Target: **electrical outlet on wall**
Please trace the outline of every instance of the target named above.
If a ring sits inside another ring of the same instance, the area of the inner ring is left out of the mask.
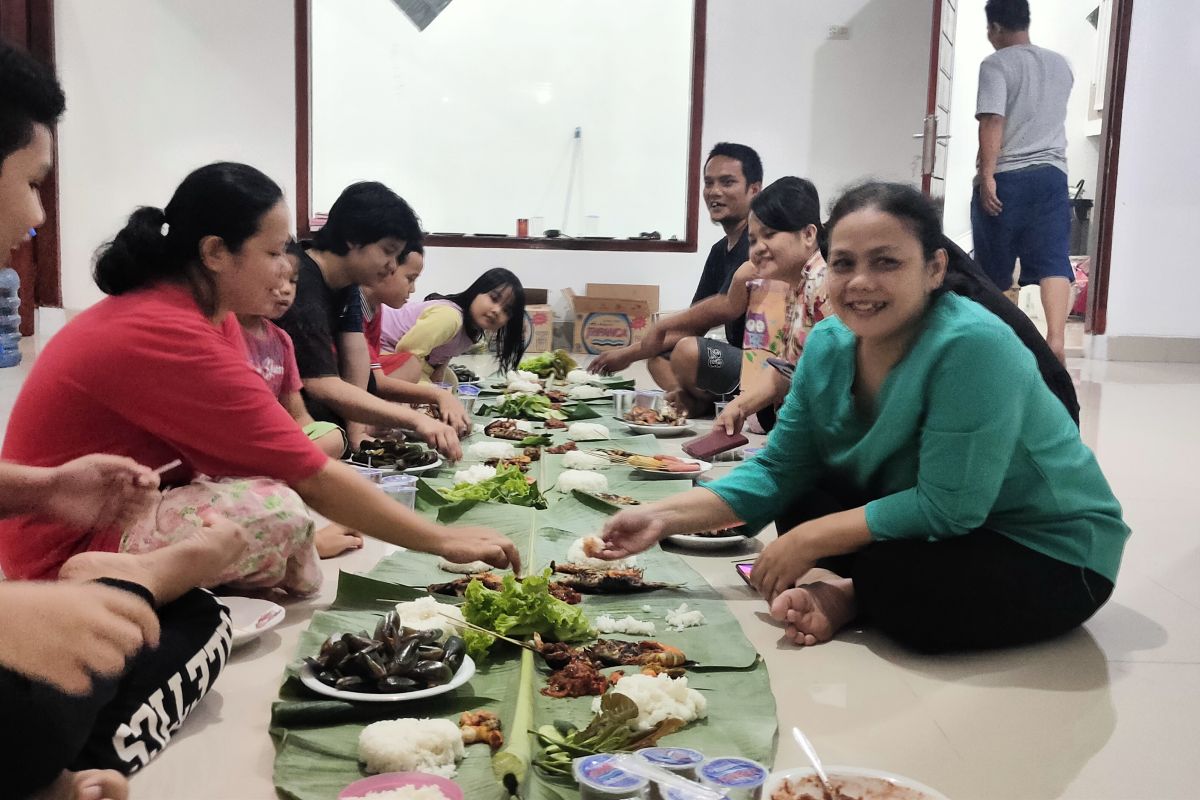
[[[830,40],[850,40],[850,27],[843,25],[831,25],[828,29],[828,33],[827,38]]]

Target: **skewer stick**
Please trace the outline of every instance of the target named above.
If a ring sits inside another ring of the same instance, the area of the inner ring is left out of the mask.
[[[154,470],[155,474],[161,475],[181,465],[182,463],[181,459],[175,459],[161,466]]]
[[[535,647],[526,643],[505,636],[486,628],[451,616],[440,612],[436,612],[441,616],[455,623],[479,632],[484,633],[500,640],[517,646],[535,653],[539,652]]]

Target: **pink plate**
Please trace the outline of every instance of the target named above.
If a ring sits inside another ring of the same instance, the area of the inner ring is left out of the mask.
[[[451,780],[430,774],[418,772],[394,772],[381,774],[356,781],[348,786],[339,793],[338,800],[350,800],[363,797],[371,792],[379,792],[406,787],[436,787],[446,796],[447,800],[464,800],[464,794],[461,788]]]

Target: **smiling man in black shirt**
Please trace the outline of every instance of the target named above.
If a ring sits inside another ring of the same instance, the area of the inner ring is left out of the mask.
[[[692,413],[700,413],[715,397],[736,394],[740,383],[741,353],[745,321],[743,316],[725,323],[726,342],[704,337],[706,330],[673,329],[668,318],[650,329],[642,340],[628,346],[600,354],[589,366],[591,372],[615,373],[640,360],[648,360],[647,367],[658,385],[669,391],[676,391]],[[759,155],[747,145],[722,142],[713,147],[705,164],[703,198],[711,220],[723,228],[725,235],[712,246],[692,301],[693,305],[715,294],[727,292],[734,274],[749,258],[747,224],[750,200],[762,188],[763,170]]]

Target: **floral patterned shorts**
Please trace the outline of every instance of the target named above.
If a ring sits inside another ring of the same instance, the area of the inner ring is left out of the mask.
[[[165,490],[158,505],[124,532],[120,548],[122,552],[143,553],[156,550],[185,538],[203,526],[202,513],[210,509],[244,528],[251,542],[249,548],[215,583],[237,590],[256,590],[279,588],[298,596],[312,595],[320,588],[322,577],[314,541],[314,523],[302,499],[284,483],[269,478],[234,478],[212,479],[202,476],[187,485]]]

